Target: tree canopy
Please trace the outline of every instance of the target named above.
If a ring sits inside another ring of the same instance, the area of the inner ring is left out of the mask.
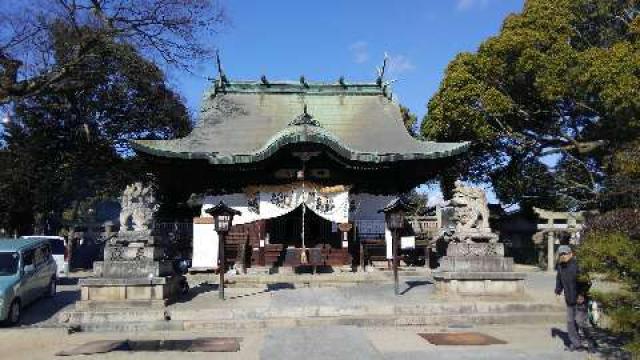
[[[35,0],[0,4],[0,109],[11,116],[0,137],[0,228],[26,233],[43,228],[45,224],[86,220],[97,200],[113,199],[127,183],[146,177],[148,169],[130,150],[127,140],[138,138],[164,139],[185,135],[191,127],[188,113],[180,98],[166,84],[162,68],[176,66],[187,69],[199,60],[208,59],[212,52],[211,35],[225,24],[224,11],[217,0]]]
[[[225,21],[224,11],[217,0],[32,0],[0,5],[0,23],[4,24],[0,32],[0,105],[48,91],[60,89],[69,85],[77,69],[99,50],[104,41],[128,45],[156,63],[185,67],[196,59],[207,58],[212,51],[208,34],[215,33]],[[62,26],[75,35],[74,47],[67,48],[68,52],[62,56],[56,50],[55,37],[51,36],[51,30]]]
[[[180,98],[165,85],[164,75],[158,67],[141,56],[133,46],[112,41],[108,38],[100,38],[100,43],[74,67],[74,72],[66,76],[66,85],[34,96],[22,98],[16,101],[14,118],[2,135],[5,145],[0,158],[0,226],[23,233],[32,231],[31,225],[42,228],[45,222],[77,221],[88,215],[86,211],[95,201],[116,197],[126,184],[145,176],[147,171],[139,159],[132,156],[126,140],[136,138],[150,138],[163,139],[186,135],[191,127],[188,112]],[[94,30],[85,28],[78,32],[62,23],[53,26],[50,33],[56,58],[62,62]]]
[[[455,170],[471,180],[490,182],[503,202],[532,204],[550,208],[586,208],[598,206],[607,174],[613,172],[616,154],[629,146],[640,134],[640,27],[639,6],[636,0],[599,1],[595,0],[528,0],[521,14],[510,15],[505,21],[499,34],[483,42],[476,53],[461,53],[449,64],[439,90],[430,101],[421,131],[426,138],[434,140],[470,140],[474,145],[470,157]]]

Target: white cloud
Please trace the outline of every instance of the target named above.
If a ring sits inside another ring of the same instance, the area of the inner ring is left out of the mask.
[[[489,0],[457,0],[456,7],[457,11],[465,11],[470,10],[474,8],[480,7],[483,8],[487,6],[489,2]]]
[[[388,70],[391,75],[397,75],[413,70],[415,67],[409,58],[403,55],[389,55],[387,64]]]
[[[349,46],[349,50],[355,63],[360,64],[367,62],[369,60],[369,56],[368,43],[364,41],[357,41]]]

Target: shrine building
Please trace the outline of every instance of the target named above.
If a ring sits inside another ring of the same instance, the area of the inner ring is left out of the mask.
[[[217,269],[218,241],[212,219],[205,211],[222,201],[242,213],[233,220],[234,226],[227,238],[230,247],[226,257],[237,264],[270,267],[308,265],[346,266],[359,257],[357,241],[368,234],[386,234],[383,215],[377,212],[400,194],[405,193],[434,177],[468,147],[466,143],[441,143],[418,140],[410,135],[404,125],[399,105],[394,102],[382,77],[371,83],[350,83],[341,79],[335,83],[313,83],[302,78],[296,82],[260,80],[256,81],[231,81],[221,74],[204,97],[198,123],[189,135],[175,140],[138,140],[133,142],[134,149],[151,162],[159,185],[164,194],[170,194],[171,201],[197,203],[200,215],[193,218],[193,269]]]

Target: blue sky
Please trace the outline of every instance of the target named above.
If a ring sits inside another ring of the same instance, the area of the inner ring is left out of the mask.
[[[497,33],[504,19],[508,14],[521,11],[524,0],[405,0],[401,1],[365,0],[332,0],[312,1],[290,0],[267,1],[259,0],[223,0],[230,22],[211,42],[220,50],[223,66],[227,76],[233,79],[259,79],[262,74],[273,80],[297,80],[302,74],[310,81],[336,81],[341,76],[354,81],[373,80],[386,51],[390,56],[387,79],[398,79],[393,85],[393,91],[399,102],[408,107],[421,118],[426,113],[426,104],[438,87],[448,63],[461,51],[474,51],[483,40]],[[172,71],[170,81],[187,102],[191,110],[196,114],[203,92],[210,84],[206,78],[216,76],[216,68],[213,62],[195,67],[192,74]]]
[[[386,79],[397,79],[393,86],[393,93],[398,102],[406,106],[421,119],[427,111],[427,103],[438,87],[448,63],[460,52],[475,51],[481,42],[491,36],[497,34],[504,19],[508,14],[522,11],[524,0],[318,0],[314,1],[292,0],[221,0],[230,21],[218,35],[210,39],[210,45],[219,49],[226,75],[231,79],[256,80],[263,74],[272,80],[296,80],[303,74],[308,80],[333,82],[343,75],[347,81],[374,81],[377,67],[381,65],[385,51],[390,56]],[[185,101],[196,119],[203,93],[217,73],[216,65],[212,62],[195,66],[190,73],[168,69],[168,80]],[[496,202],[495,196],[489,191],[489,201]],[[432,187],[428,191],[432,197],[438,192]]]
[[[460,52],[475,51],[482,41],[497,34],[505,17],[522,10],[524,0],[332,0],[312,1],[290,0],[267,1],[259,0],[222,0],[231,23],[211,42],[220,50],[224,70],[229,79],[256,80],[263,74],[273,80],[297,80],[302,74],[310,81],[336,81],[341,76],[353,81],[373,80],[386,52],[389,56],[388,79],[394,79],[393,92],[398,102],[406,106],[421,119],[427,111],[427,102],[438,88],[448,63]],[[196,119],[203,91],[209,86],[209,78],[217,76],[214,62],[195,67],[192,74],[171,72],[170,81],[187,102]],[[434,185],[420,189],[428,193],[430,201],[438,202],[442,195]],[[498,202],[491,188],[487,188],[489,202]]]

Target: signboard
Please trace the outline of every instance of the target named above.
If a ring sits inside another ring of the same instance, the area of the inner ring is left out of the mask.
[[[406,237],[401,237],[401,249],[414,249],[415,247],[415,236],[404,236]]]

